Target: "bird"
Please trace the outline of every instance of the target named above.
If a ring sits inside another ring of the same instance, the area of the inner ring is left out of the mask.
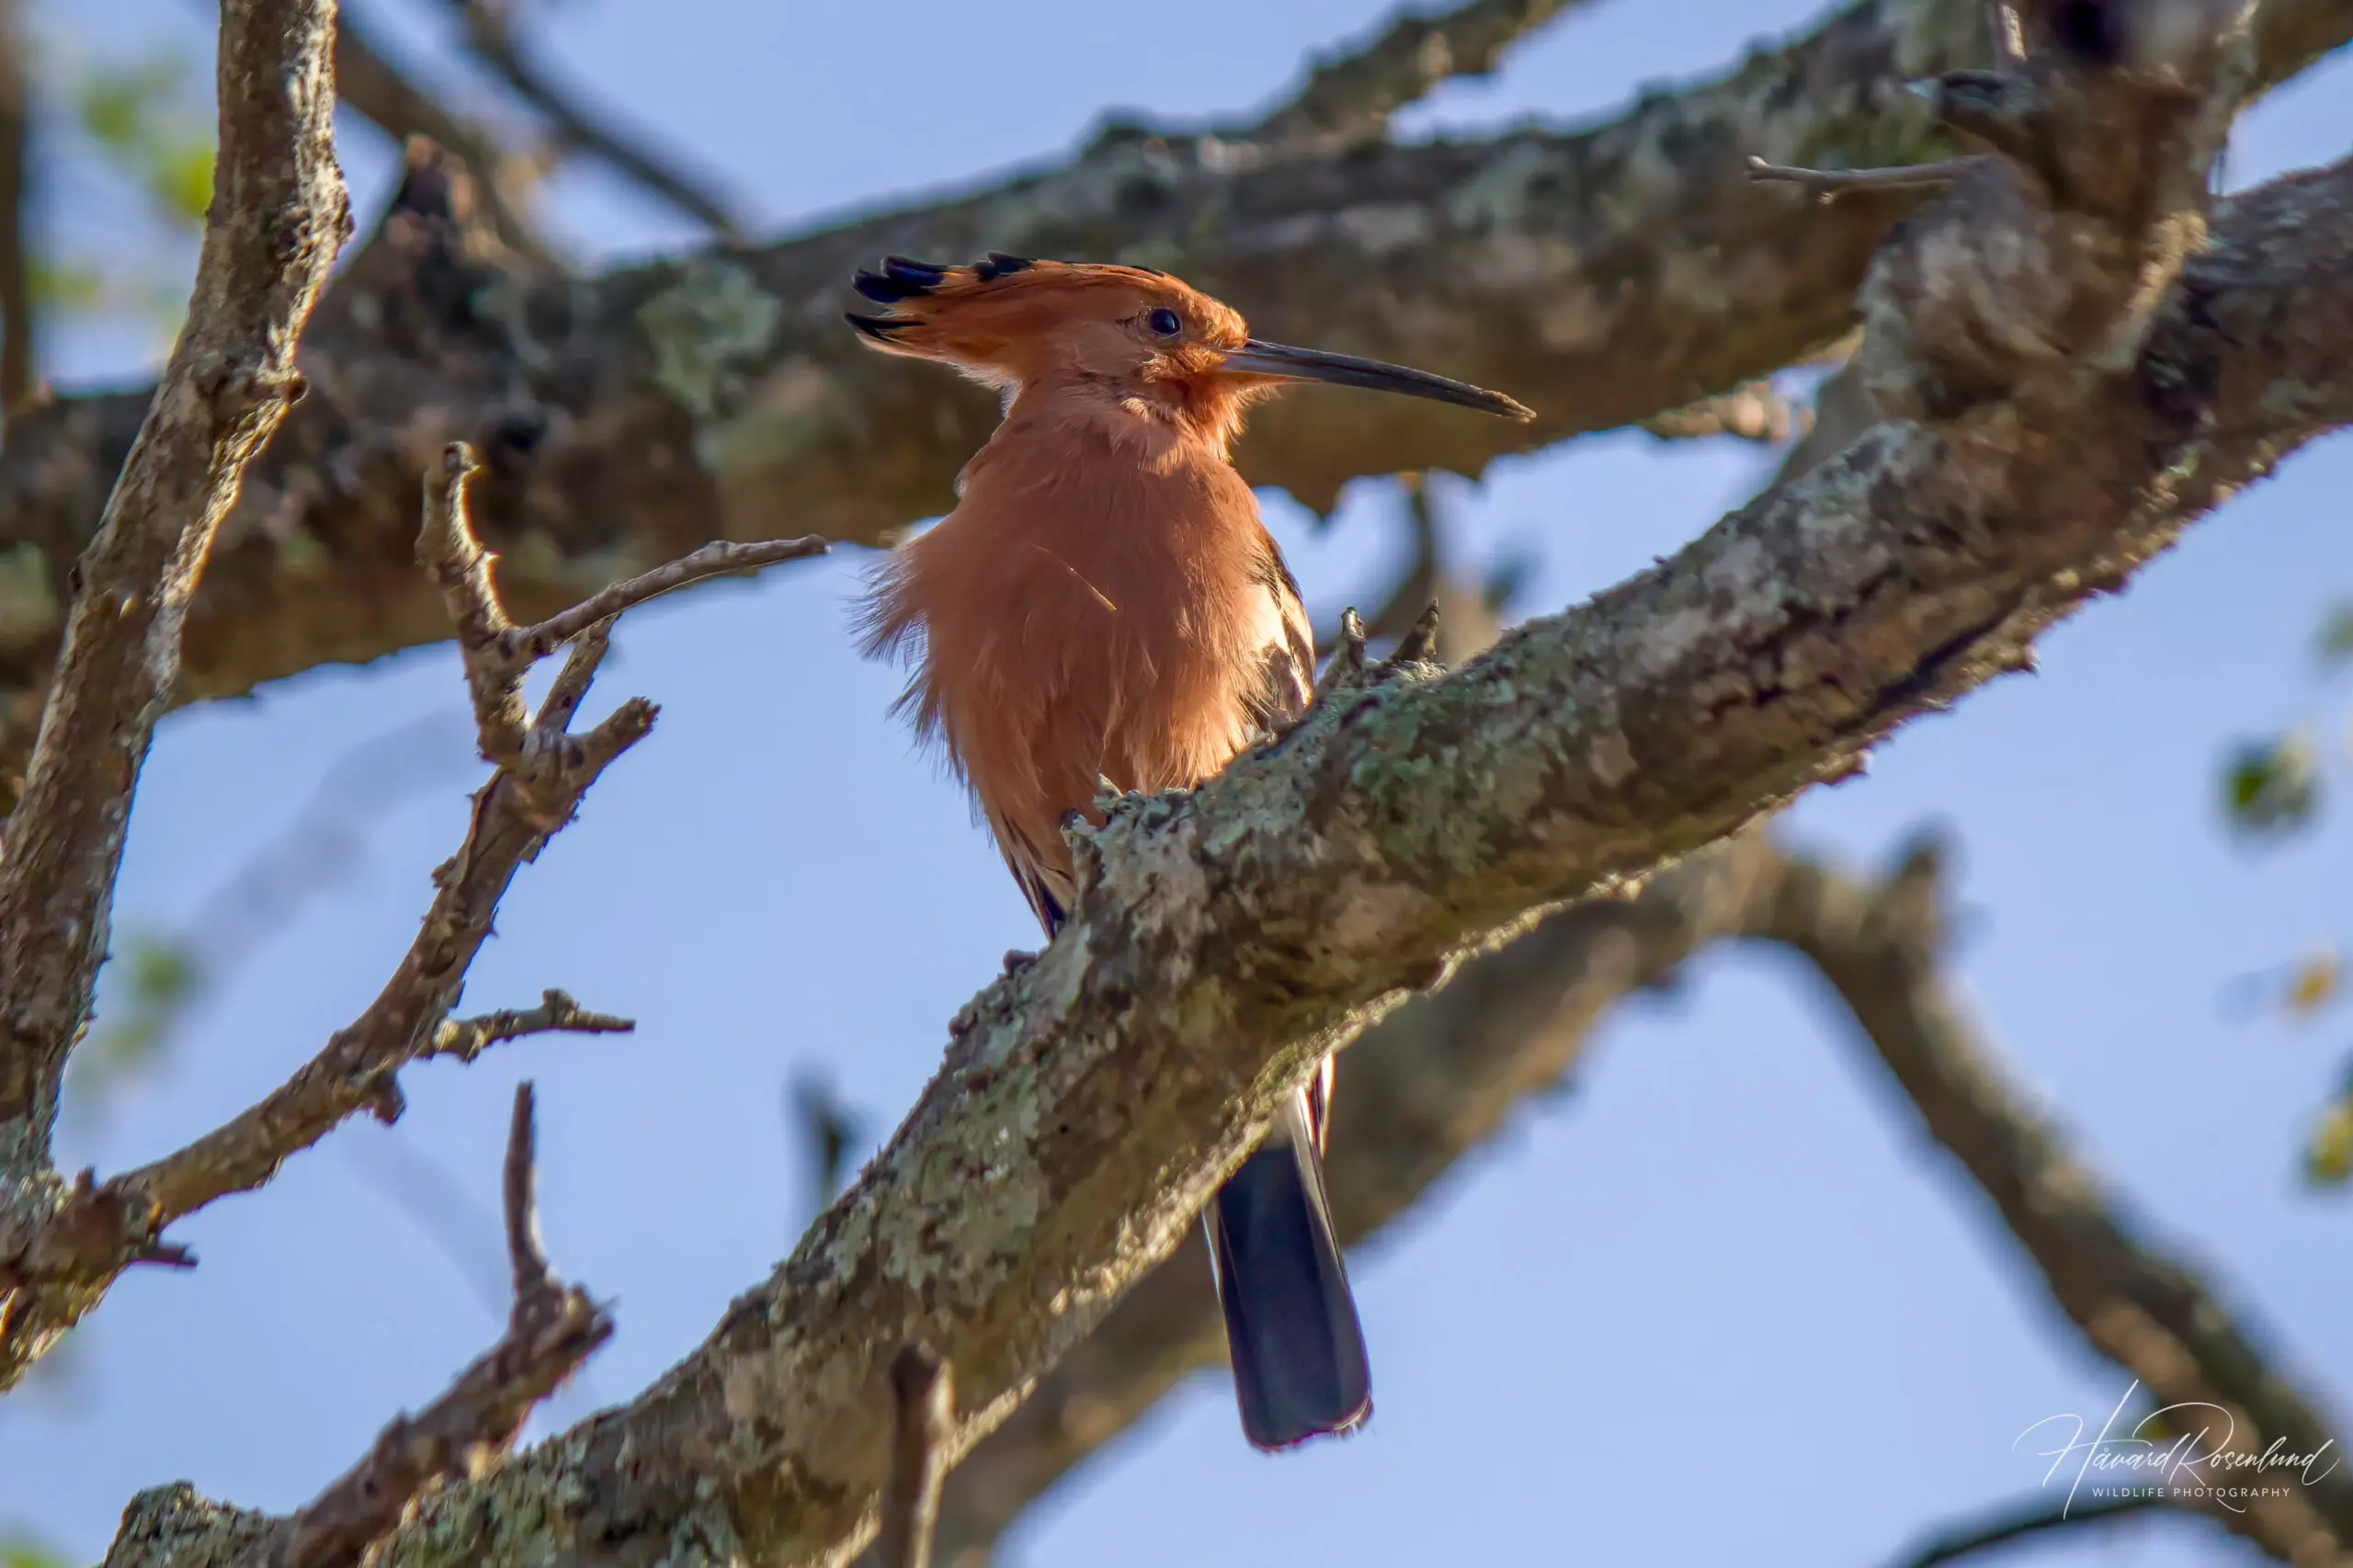
[[[1253,338],[1237,311],[1174,277],[1145,267],[1050,261],[994,252],[971,266],[938,265],[894,256],[854,278],[855,292],[885,310],[845,318],[871,348],[947,365],[1002,394],[1002,420],[957,478],[955,508],[885,557],[858,607],[864,653],[913,666],[898,710],[945,754],[1050,941],[1074,910],[1076,872],[1060,827],[1073,812],[1098,821],[1097,790],[1146,793],[1200,785],[1251,743],[1295,724],[1313,700],[1315,645],[1298,586],[1229,452],[1249,405],[1293,382],[1317,381],[1427,398],[1520,421],[1534,415],[1510,397],[1416,369]],[[1203,1211],[1245,1437],[1267,1452],[1360,1426],[1371,1411],[1370,1359],[1331,1221],[1322,1166],[1334,1074],[1328,1055]]]

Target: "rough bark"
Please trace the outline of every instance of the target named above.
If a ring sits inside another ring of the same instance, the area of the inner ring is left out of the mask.
[[[37,1355],[59,1328],[35,1307],[48,1289],[40,1258],[55,1221],[90,1191],[87,1178],[70,1190],[50,1165],[50,1139],[67,1057],[85,1028],[97,973],[107,954],[110,906],[133,790],[180,665],[182,626],[218,526],[236,501],[244,473],[301,388],[293,348],[349,222],[332,145],[334,0],[225,0],[221,11],[217,185],[185,328],[93,539],[74,567],[71,608],[22,801],[8,824],[0,877],[0,1388],[13,1381],[17,1346]],[[128,1249],[122,1263],[187,1261],[150,1234]]]
[[[465,235],[415,187],[330,300],[305,353],[317,394],[289,426],[221,548],[190,624],[185,699],[235,693],[323,663],[365,660],[447,635],[436,601],[406,568],[407,511],[420,474],[448,439],[470,439],[493,465],[484,514],[518,613],[542,614],[609,580],[710,540],[805,531],[870,544],[947,506],[953,474],[996,418],[989,396],[861,352],[837,319],[851,270],[889,251],[962,256],[992,249],[1160,265],[1232,301],[1272,336],[1384,355],[1508,390],[1540,412],[1535,426],[1513,427],[1402,399],[1294,397],[1260,415],[1242,454],[1246,472],[1322,508],[1356,475],[1437,466],[1474,474],[1501,453],[1638,420],[1758,377],[1845,334],[1868,258],[1902,200],[1867,196],[1818,210],[1748,184],[1743,158],[1895,163],[1944,146],[1904,80],[1984,57],[1977,0],[1865,0],[1793,42],[1762,50],[1721,80],[1644,98],[1617,120],[1588,131],[1524,131],[1482,142],[1285,148],[1115,127],[1064,166],[975,193],[753,248],[708,251],[585,281],[551,278]],[[55,639],[63,581],[145,400],[132,392],[65,400],[25,422],[0,462],[0,781],[22,748]],[[2273,84],[2353,36],[2353,0],[2269,0],[2261,14],[2256,76]]]
[[[1337,1232],[1351,1250],[1405,1212],[1462,1157],[1497,1134],[1529,1097],[1559,1086],[1579,1064],[1595,1022],[1625,994],[1662,982],[1693,951],[1745,929],[1770,888],[1777,859],[1760,834],[1743,835],[1651,878],[1633,898],[1588,900],[1552,914],[1508,946],[1469,960],[1445,987],[1404,1004],[1348,1048],[1325,1167]],[[972,1449],[949,1477],[939,1524],[938,1561],[949,1568],[981,1568],[1000,1535],[1051,1484],[1144,1414],[1188,1373],[1224,1361],[1223,1329],[1198,1228],[1169,1256],[1125,1293],[1099,1326],[1063,1357],[1006,1423]]]
[[[960,1016],[943,1070],[881,1154],[769,1281],[739,1298],[707,1343],[639,1398],[438,1499],[384,1548],[386,1563],[688,1561],[837,1562],[863,1543],[888,1460],[887,1363],[903,1344],[926,1343],[958,1369],[960,1451],[1001,1422],[1034,1379],[1175,1243],[1313,1059],[1543,905],[1611,887],[1733,830],[1813,783],[1850,773],[1896,725],[2025,662],[2032,637],[2092,596],[2115,589],[2193,518],[2311,437],[2353,416],[2353,163],[2267,186],[2225,208],[2215,249],[2191,264],[2131,371],[2038,381],[1939,430],[1882,423],[1814,472],[1731,516],[1677,555],[1572,612],[1523,626],[1461,672],[1342,692],[1285,740],[1247,756],[1195,795],[1115,801],[1108,825],[1081,838],[1085,886],[1073,922],[1036,961],[988,989]],[[120,1564],[205,1562],[250,1521],[174,1488],[135,1502],[111,1559]]]

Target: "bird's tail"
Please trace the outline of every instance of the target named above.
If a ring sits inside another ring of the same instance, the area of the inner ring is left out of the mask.
[[[1303,1088],[1260,1147],[1222,1187],[1204,1216],[1223,1315],[1243,1426],[1253,1446],[1268,1450],[1283,1449],[1321,1434],[1350,1430],[1370,1416],[1370,1392],[1368,1355],[1332,1225],[1324,1183],[1316,1116]]]

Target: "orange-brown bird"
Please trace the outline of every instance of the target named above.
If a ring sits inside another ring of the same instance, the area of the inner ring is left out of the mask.
[[[869,653],[912,653],[915,675],[902,702],[924,739],[940,741],[1049,938],[1073,908],[1074,867],[1059,824],[1091,805],[1102,779],[1128,792],[1196,787],[1257,736],[1279,731],[1302,715],[1313,693],[1314,645],[1295,583],[1228,452],[1248,404],[1290,381],[1315,381],[1415,395],[1526,420],[1530,413],[1508,397],[1415,369],[1251,339],[1238,312],[1174,278],[1142,267],[1052,263],[995,254],[972,267],[942,267],[892,256],[853,286],[889,312],[847,319],[876,348],[949,364],[1005,395],[1004,420],[959,477],[955,510],[890,558],[864,608]],[[1204,1213],[1245,1435],[1266,1450],[1357,1426],[1370,1411],[1369,1360],[1325,1201],[1321,1160],[1333,1064],[1328,1059]]]

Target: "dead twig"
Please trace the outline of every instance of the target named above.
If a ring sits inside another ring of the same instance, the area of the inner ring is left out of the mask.
[[[1665,439],[1693,439],[1722,436],[1776,446],[1809,433],[1813,425],[1811,410],[1791,404],[1768,379],[1745,382],[1723,392],[1656,415],[1639,422],[1644,431]]]
[[[222,1196],[263,1185],[287,1159],[363,1109],[390,1123],[401,1114],[400,1070],[439,1054],[469,1061],[494,1042],[538,1031],[608,1032],[629,1029],[629,1021],[583,1010],[562,992],[548,992],[540,1006],[456,1021],[449,1017],[511,878],[572,818],[586,790],[615,758],[651,731],[656,709],[632,697],[586,733],[569,727],[608,648],[611,616],[669,587],[750,560],[779,560],[811,552],[809,541],[739,546],[722,559],[702,551],[677,569],[654,571],[556,619],[557,634],[511,625],[466,512],[464,484],[476,468],[470,449],[454,444],[426,482],[418,553],[442,588],[459,636],[482,751],[499,764],[475,797],[467,832],[456,853],[435,872],[436,896],[407,954],[378,996],[313,1059],[257,1104],[173,1153],[99,1184],[86,1178],[28,1243],[0,1256],[0,1277],[41,1287],[32,1310],[0,1318],[0,1383],[32,1353],[39,1335],[52,1336],[90,1308],[121,1268],[173,1250],[160,1239],[165,1227]],[[540,647],[551,648],[572,637],[570,654],[536,717],[524,714],[520,682]]]
[[[1754,155],[1747,160],[1748,176],[1753,183],[1786,183],[1797,185],[1818,204],[1827,205],[1847,195],[1949,185],[1977,166],[1983,161],[1974,154],[1915,165],[1841,170],[1806,168],[1775,165]]]
[[[883,1494],[877,1551],[880,1568],[928,1568],[954,1421],[952,1369],[929,1347],[915,1343],[903,1348],[889,1369],[894,1405],[891,1465]]]
[[[464,656],[486,760],[511,761],[522,744],[524,726],[521,679],[530,665],[569,641],[660,595],[708,578],[825,553],[826,542],[815,536],[755,543],[716,541],[676,561],[608,586],[584,602],[534,625],[517,627],[507,619],[492,579],[494,554],[480,544],[468,514],[467,489],[480,466],[465,443],[452,443],[426,481],[426,521],[418,544],[418,559],[440,585]],[[579,699],[566,686],[566,717]]]
[[[525,1081],[516,1091],[504,1176],[506,1229],[515,1294],[506,1332],[498,1343],[462,1371],[447,1391],[418,1415],[399,1416],[385,1428],[365,1459],[286,1522],[279,1532],[274,1568],[346,1568],[359,1562],[370,1545],[396,1529],[413,1506],[442,1484],[478,1474],[509,1450],[532,1410],[564,1383],[613,1333],[614,1322],[580,1287],[564,1285],[552,1274],[540,1239],[535,1193],[534,1085]]]

